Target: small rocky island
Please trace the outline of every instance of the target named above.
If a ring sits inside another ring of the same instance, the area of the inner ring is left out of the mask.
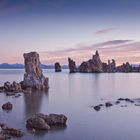
[[[114,59],[113,58],[110,62],[110,60],[108,60],[108,63],[102,62],[99,54],[98,51],[96,51],[92,58],[93,59],[91,59],[87,61],[82,62],[80,65],[81,66],[76,66],[76,65],[75,61],[70,58],[68,58],[68,64],[70,72],[71,73],[79,72],[84,73],[108,73],[123,72],[127,73],[132,72],[140,72],[140,66],[138,67],[132,67],[129,62],[123,63],[122,65],[118,66],[116,66],[116,63]]]

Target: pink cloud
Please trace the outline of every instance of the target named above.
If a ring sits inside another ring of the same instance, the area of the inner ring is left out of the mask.
[[[79,65],[82,61],[85,61],[91,58],[93,53],[96,51],[94,50],[99,50],[100,54],[101,57],[103,61],[107,61],[109,59],[116,59],[117,63],[119,64],[128,60],[130,60],[130,62],[133,62],[133,59],[136,63],[136,56],[135,59],[134,59],[134,55],[138,54],[137,55],[137,59],[140,55],[140,42],[136,42],[129,40],[110,40],[112,41],[108,41],[96,44],[87,45],[75,48],[66,49],[62,50],[51,51],[45,52],[40,52],[41,57],[43,62],[51,64],[57,61],[61,62],[63,64],[67,64],[67,58],[69,57],[73,58]]]

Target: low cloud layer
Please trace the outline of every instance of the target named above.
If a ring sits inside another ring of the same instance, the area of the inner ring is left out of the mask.
[[[54,62],[58,61],[63,64],[67,64],[67,58],[70,57],[73,59],[79,64],[83,61],[90,59],[97,49],[98,49],[102,60],[106,62],[107,62],[108,59],[115,59],[118,65],[124,62],[128,61],[131,63],[140,63],[140,42],[136,42],[131,40],[110,40],[112,41],[101,42],[103,43],[85,45],[75,48],[66,49],[62,50],[58,50],[49,52],[40,52],[42,62],[45,63],[53,64]]]

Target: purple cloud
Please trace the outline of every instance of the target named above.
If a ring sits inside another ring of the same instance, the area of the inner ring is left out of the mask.
[[[100,30],[99,30],[94,34],[99,35],[105,34],[111,32],[115,30],[117,30],[117,28],[108,28]]]

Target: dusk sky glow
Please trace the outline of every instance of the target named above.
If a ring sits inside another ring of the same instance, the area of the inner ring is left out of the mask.
[[[67,64],[67,58],[71,57],[76,60],[77,64],[84,60],[91,58],[95,50],[99,50],[99,52],[103,61],[107,61],[109,59],[115,59],[118,64],[128,61],[131,63],[140,63],[140,33],[139,29],[140,25],[140,0],[0,0],[0,63],[23,63],[23,53],[32,51],[36,51],[40,53],[41,62],[47,64],[52,64],[56,61],[60,61],[61,64]]]

